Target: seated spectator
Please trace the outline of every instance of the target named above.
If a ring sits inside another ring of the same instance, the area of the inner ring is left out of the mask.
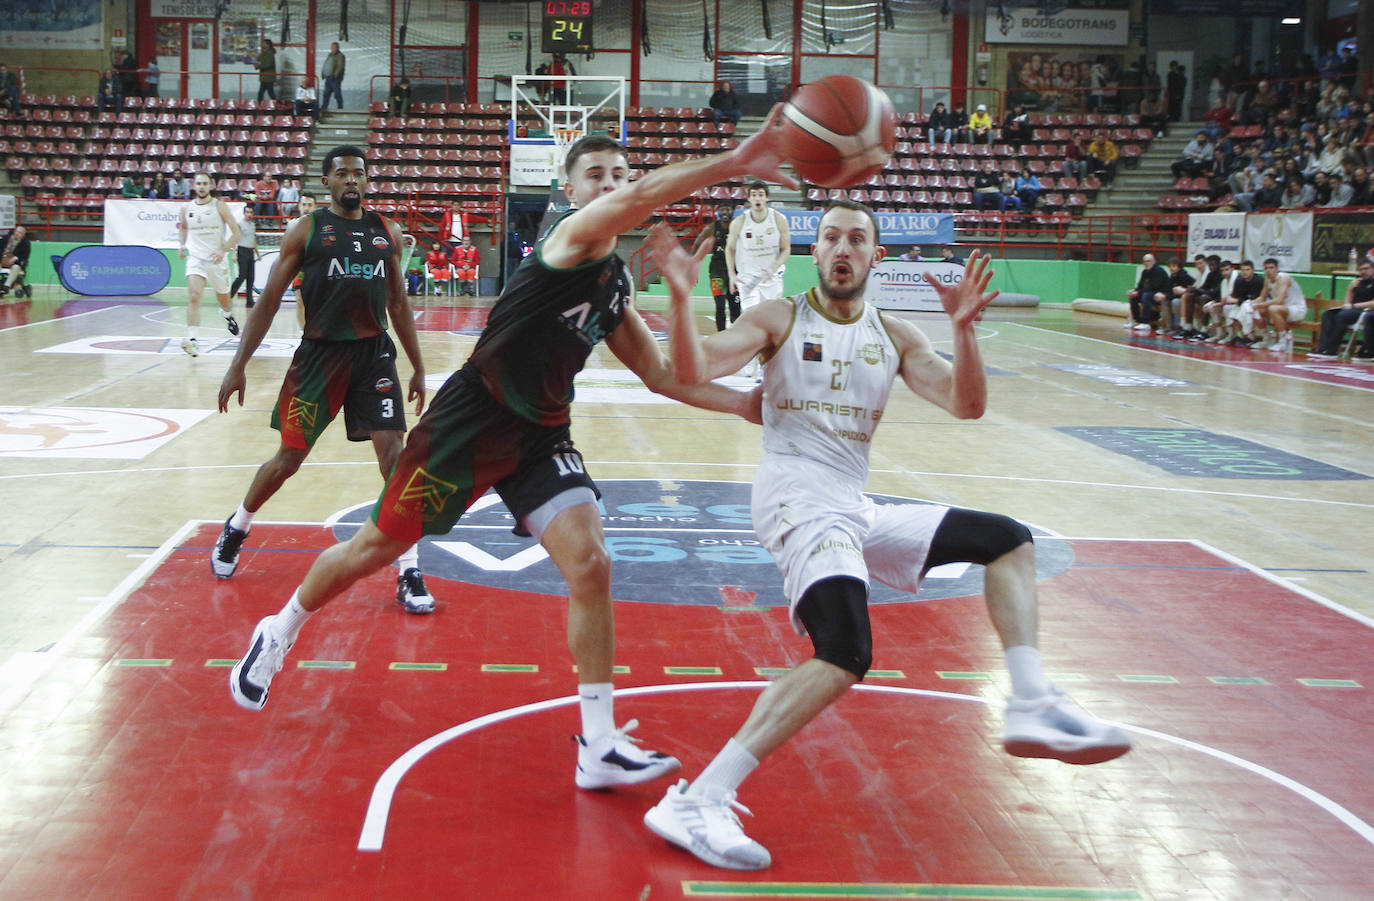
[[[1001,137],[1003,142],[1019,150],[1021,145],[1031,140],[1032,130],[1027,113],[1023,105],[1018,102],[1007,115],[1003,124]]]
[[[1275,353],[1292,352],[1293,346],[1292,324],[1303,321],[1307,311],[1306,299],[1298,283],[1288,274],[1280,271],[1277,260],[1271,258],[1265,260],[1263,265],[1265,274],[1263,290],[1254,303],[1254,308],[1260,320],[1267,325],[1263,339],[1252,346],[1258,349],[1268,349]]]
[[[147,194],[148,199],[168,199],[169,189],[169,184],[164,174],[159,171],[153,178]]]
[[[410,107],[412,90],[409,78],[402,77],[391,89],[389,99],[391,115],[395,117],[406,118]],[[546,82],[539,82],[540,86],[547,92]]]
[[[276,197],[279,184],[270,173],[264,172],[253,183],[255,202],[254,215],[263,219],[277,217]],[[264,221],[263,226],[270,229],[279,226]]]
[[[985,159],[982,168],[975,176],[972,184],[974,205],[977,210],[984,210],[993,207],[1000,211],[1005,210],[1006,196],[1002,191],[1002,182],[1000,174],[997,170],[994,162],[990,159]]]
[[[7,109],[11,115],[18,115],[20,111],[21,86],[19,76],[15,73],[10,71],[8,65],[0,62],[0,107]]]
[[[1042,186],[1037,176],[1027,168],[1023,167],[1016,182],[1016,194],[1020,201],[1022,211],[1026,213],[1034,212],[1039,196],[1042,190]]]
[[[1142,100],[1140,107],[1140,123],[1142,127],[1149,128],[1156,138],[1166,136],[1168,127],[1167,104],[1162,94],[1157,94],[1152,97],[1148,95]]]
[[[932,144],[951,144],[954,137],[953,115],[947,111],[944,102],[937,102],[928,120],[928,141]]]
[[[711,96],[708,104],[712,110],[714,124],[718,127],[726,121],[736,125],[741,117],[741,108],[738,96],[733,89],[732,83],[727,80],[721,81],[718,88]]]
[[[979,104],[974,113],[968,120],[968,129],[973,144],[990,144],[993,137],[993,122],[985,104]]]
[[[1195,278],[1184,268],[1182,258],[1172,257],[1167,261],[1167,266],[1170,288],[1166,308],[1169,314],[1169,328],[1165,335],[1171,338],[1186,338],[1183,326],[1183,297],[1195,285]]]
[[[1311,206],[1314,193],[1313,187],[1305,184],[1299,176],[1294,176],[1289,179],[1281,196],[1279,204],[1279,208],[1303,208]]]
[[[297,207],[300,197],[299,180],[292,178],[284,178],[277,194],[277,201],[280,215],[285,219],[295,218],[297,214]]]
[[[464,234],[459,245],[453,249],[451,257],[453,268],[453,277],[458,281],[460,295],[477,296],[477,282],[480,260],[480,250],[471,243],[470,235]]]
[[[106,69],[102,73],[98,81],[96,100],[97,113],[111,112],[119,113],[123,106],[122,83],[114,74],[112,70]]]
[[[1354,195],[1353,187],[1347,183],[1341,174],[1336,174],[1329,178],[1331,187],[1330,198],[1323,206],[1329,208],[1337,208],[1352,205],[1352,199]]]
[[[1179,314],[1182,337],[1195,342],[1208,338],[1206,322],[1206,307],[1218,299],[1222,281],[1221,260],[1218,255],[1206,256],[1198,254],[1194,260],[1195,269],[1194,282],[1182,295]]]
[[[1021,201],[1017,194],[1017,175],[1013,172],[1001,172],[1001,189],[1003,196],[1003,209],[1009,211],[1019,211],[1021,207]]]
[[[1266,170],[1261,177],[1261,187],[1251,192],[1238,193],[1234,195],[1238,210],[1245,212],[1276,209],[1281,205],[1282,191],[1277,182],[1275,174],[1271,171]]]
[[[1348,286],[1343,307],[1325,310],[1322,316],[1318,351],[1308,354],[1309,359],[1337,359],[1340,353],[1342,340],[1347,329],[1362,324],[1363,328],[1361,359],[1374,359],[1374,262],[1367,259],[1360,261],[1357,266],[1358,278]]]
[[[434,284],[434,291],[436,295],[443,293],[452,277],[452,268],[450,252],[444,244],[438,244],[424,256],[430,279]]]
[[[1260,81],[1254,97],[1250,100],[1248,108],[1257,112],[1260,117],[1254,124],[1266,124],[1283,105],[1282,99],[1268,81]]]
[[[423,284],[424,276],[422,268],[413,264],[406,274],[406,286],[407,294],[411,296],[419,295],[423,293]]]
[[[1126,328],[1142,332],[1153,331],[1161,309],[1168,304],[1171,286],[1168,272],[1157,264],[1155,256],[1151,253],[1146,253],[1142,260],[1143,268],[1135,288],[1128,292],[1130,315]]]
[[[1317,163],[1317,169],[1331,175],[1340,172],[1346,156],[1346,149],[1340,145],[1334,135],[1327,137]]]
[[[954,143],[969,143],[969,117],[962,102],[954,103],[950,114],[951,118],[951,126],[954,132]]]
[[[1219,140],[1228,134],[1231,129],[1235,116],[1234,111],[1226,106],[1222,97],[1216,97],[1210,108],[1204,116],[1207,130],[1214,140]],[[1142,125],[1144,125],[1144,113],[1142,109]]]
[[[1183,177],[1194,178],[1200,176],[1204,162],[1209,162],[1212,158],[1214,147],[1209,134],[1205,131],[1198,131],[1193,139],[1183,148],[1183,158],[1171,164],[1171,170],[1175,179]]]
[[[965,264],[965,260],[957,255],[951,246],[945,245],[940,248],[940,261],[943,262],[961,266]]]
[[[1101,131],[1095,139],[1088,145],[1087,162],[1089,174],[1103,173],[1103,182],[1109,188],[1114,180],[1120,153],[1116,144],[1109,138],[1106,131]]]
[[[121,197],[128,199],[142,198],[145,197],[145,187],[142,180],[131,174],[124,176],[121,186]]]
[[[1357,167],[1350,184],[1352,192],[1349,202],[1349,206],[1369,206],[1374,205],[1374,188],[1371,184],[1369,169],[1365,167]]]
[[[31,242],[27,235],[27,228],[22,225],[15,225],[0,241],[0,266],[8,270],[0,284],[0,298],[14,290],[21,294],[25,273],[28,268],[31,254]],[[1367,343],[1366,347],[1372,346]]]
[[[309,117],[312,121],[318,118],[319,112],[317,93],[312,76],[303,76],[298,87],[293,104],[294,115],[298,117]]]
[[[1062,174],[1066,177],[1082,180],[1088,176],[1089,172],[1087,156],[1087,141],[1084,133],[1078,132],[1065,146],[1065,157],[1061,164]]]
[[[190,181],[185,178],[182,171],[179,169],[174,171],[171,179],[168,183],[168,197],[171,199],[182,200],[189,199],[191,190]]]
[[[920,246],[914,245],[897,257],[898,260],[914,262],[919,262],[923,260],[922,256]]]

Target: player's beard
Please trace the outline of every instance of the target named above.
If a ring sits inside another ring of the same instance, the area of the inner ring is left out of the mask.
[[[360,208],[362,201],[362,196],[360,192],[355,194],[341,194],[338,200],[339,206],[346,211],[352,212]]]
[[[839,301],[847,301],[864,298],[867,283],[871,270],[860,279],[851,279],[848,285],[843,287],[836,285],[831,275],[822,275],[821,280],[821,286],[825,294],[829,299]],[[851,265],[851,276],[854,271]]]

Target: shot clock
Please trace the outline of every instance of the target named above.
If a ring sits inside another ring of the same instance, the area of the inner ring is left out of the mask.
[[[543,0],[541,52],[549,54],[560,53],[589,53],[593,51],[593,13],[591,0]]]

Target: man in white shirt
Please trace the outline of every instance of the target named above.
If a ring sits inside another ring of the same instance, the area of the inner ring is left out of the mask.
[[[187,260],[185,269],[188,295],[187,319],[188,335],[181,343],[182,350],[193,358],[199,354],[197,336],[200,320],[200,301],[207,284],[214,292],[230,335],[239,335],[239,326],[232,314],[228,253],[236,247],[241,237],[240,228],[226,203],[213,195],[213,184],[209,175],[202,172],[195,175],[193,182],[194,197],[182,209],[179,233],[180,237],[179,255]]]
[[[743,215],[738,215],[732,220],[726,246],[726,255],[730,292],[738,294],[742,311],[746,311],[764,301],[779,298],[783,291],[783,270],[790,251],[790,233],[785,217],[769,206],[769,189],[766,183],[756,180],[749,183],[746,194],[748,207]],[[750,360],[744,369],[747,377],[757,377],[757,361]]]

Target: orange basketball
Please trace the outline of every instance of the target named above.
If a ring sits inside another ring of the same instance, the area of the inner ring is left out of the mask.
[[[830,75],[802,87],[783,108],[781,125],[784,151],[796,173],[809,182],[828,188],[840,188],[864,183],[885,166],[896,144],[896,115],[892,103],[884,92],[863,79],[845,75]]]

